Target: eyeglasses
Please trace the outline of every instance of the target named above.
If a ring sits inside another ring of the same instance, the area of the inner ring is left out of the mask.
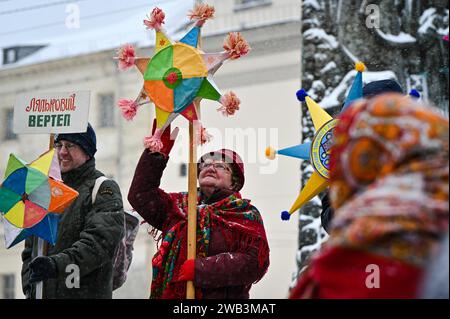
[[[226,171],[231,171],[228,165],[224,163],[204,163],[204,162],[199,164],[199,171],[200,171],[212,166],[215,170]]]
[[[66,144],[60,143],[55,143],[54,146],[55,149],[60,150],[63,148],[61,147],[65,147],[67,151],[70,151],[74,149],[77,145],[72,143],[64,143]]]

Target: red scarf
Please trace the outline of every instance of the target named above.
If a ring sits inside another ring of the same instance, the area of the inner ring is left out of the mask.
[[[270,253],[261,216],[257,209],[251,205],[249,200],[242,199],[240,193],[237,192],[219,201],[208,205],[197,205],[197,258],[207,257],[211,232],[220,224],[226,241],[230,252],[245,251],[252,247],[258,250],[258,263],[261,268]],[[180,268],[187,257],[187,229],[188,193],[174,193],[170,195],[179,209],[175,214],[181,219],[169,229],[164,228],[161,238],[161,246],[152,261],[153,269],[153,276],[151,294],[151,299],[186,299],[186,281],[177,281]],[[201,290],[196,288],[196,299],[201,299]]]

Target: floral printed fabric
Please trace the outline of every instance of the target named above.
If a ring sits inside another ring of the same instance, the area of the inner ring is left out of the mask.
[[[249,200],[243,199],[238,192],[210,205],[199,205],[197,209],[197,237],[196,250],[197,258],[207,257],[211,233],[219,223],[229,231],[223,234],[231,251],[244,251],[250,247],[256,245],[259,252],[258,260],[261,266],[268,257],[269,249],[261,216],[257,209],[251,205]],[[186,219],[188,208],[188,193],[172,193],[171,195],[179,215],[183,218],[162,235],[162,241],[159,249],[152,260],[153,272],[153,278],[151,292],[151,298],[158,299],[184,299],[186,292],[186,281],[177,281],[179,270],[187,255],[187,223]],[[201,290],[196,288],[196,300],[201,298]]]
[[[448,154],[448,121],[430,108],[405,96],[394,94],[386,94],[370,100],[361,100],[344,112],[334,132],[335,143],[331,155],[331,180],[330,192],[332,204],[336,210],[330,240],[326,245],[333,246],[350,247],[407,262],[420,267],[427,261],[437,239],[441,235],[448,229],[449,194],[448,175],[449,171]]]

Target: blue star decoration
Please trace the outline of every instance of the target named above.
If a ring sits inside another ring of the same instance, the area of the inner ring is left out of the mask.
[[[312,99],[304,89],[302,89],[296,92],[297,98],[300,102],[306,102],[316,132],[312,141],[283,149],[277,151],[270,147],[266,148],[266,157],[270,159],[274,159],[276,154],[293,157],[310,161],[314,170],[311,176],[289,210],[281,213],[281,220],[289,220],[292,214],[310,200],[328,187],[329,183],[329,157],[332,144],[333,130],[338,122],[324,110]],[[341,112],[345,111],[348,106],[356,100],[362,98],[363,85],[362,74],[365,70],[365,65],[361,62],[357,62],[355,66],[357,73]]]

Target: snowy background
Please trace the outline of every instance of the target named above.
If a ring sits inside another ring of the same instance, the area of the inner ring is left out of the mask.
[[[211,34],[221,34],[227,28],[254,32],[252,59],[227,65],[218,81],[225,88],[241,87],[239,94],[246,103],[247,110],[261,102],[278,106],[280,110],[299,107],[296,101],[292,102],[300,74],[300,63],[303,72],[301,76],[302,85],[315,100],[332,115],[336,116],[355,75],[354,62],[361,59],[368,68],[363,77],[365,82],[388,78],[397,79],[407,92],[413,87],[420,91],[424,99],[431,101],[448,116],[448,43],[442,41],[442,36],[448,34],[448,0],[373,0],[369,1],[303,0],[302,27],[298,28],[297,10],[301,1],[293,5],[287,0],[252,0],[252,5],[238,12],[235,0],[216,0],[214,4],[218,12],[226,12],[223,18],[213,20],[208,26]],[[139,48],[150,47],[154,41],[154,32],[146,30],[140,22],[147,11],[156,4],[166,12],[166,30],[175,39],[184,32],[187,23],[186,12],[192,8],[193,0],[129,0],[0,0],[0,71],[8,72],[61,59],[71,66],[80,64],[80,74],[58,74],[53,79],[64,79],[60,85],[91,85],[81,68],[85,62],[78,58],[96,52],[107,52],[108,59],[113,56],[113,50],[124,43],[132,43]],[[266,225],[273,249],[272,271],[281,273],[281,264],[296,259],[298,269],[286,274],[293,283],[313,252],[318,250],[327,236],[320,224],[320,202],[316,197],[302,209],[299,219],[298,246],[297,256],[285,253],[286,244],[275,239],[284,235],[290,240],[290,231],[285,224],[278,225],[278,212],[290,205],[289,201],[297,195],[299,181],[295,179],[295,188],[288,184],[299,175],[298,162],[285,160],[281,166],[285,170],[289,164],[289,174],[278,174],[283,181],[277,184],[274,176],[269,176],[262,182],[253,177],[252,196],[256,202],[264,203],[263,196],[271,203],[270,209],[264,209]],[[116,292],[116,297],[146,298],[150,279],[149,261],[153,252],[147,248],[154,244],[144,231],[143,238],[135,247],[135,256],[126,290]],[[291,145],[311,140],[314,133],[307,109],[303,104],[301,121],[294,111],[283,119],[276,113],[261,114],[258,123],[268,121],[267,127],[285,127],[280,132],[280,143]],[[0,79],[0,108],[12,105],[13,81],[23,83],[23,90],[34,89],[42,83],[27,83],[27,77],[4,78]],[[379,27],[368,29],[366,7],[374,3],[379,10]],[[269,279],[279,283],[278,277],[269,273],[267,284],[263,281],[260,285],[272,286],[277,298],[284,297],[288,287],[283,283],[281,288],[274,285]],[[28,152],[37,146],[18,148],[12,140],[0,145],[32,157]],[[307,162],[302,162],[301,167],[303,186],[313,169]],[[99,76],[106,74],[110,77],[112,65],[99,63],[96,70]],[[117,129],[105,129],[100,140],[113,142]],[[257,186],[264,187],[264,191],[273,193],[275,188],[284,196],[271,201]],[[140,87],[131,73],[128,79],[131,84],[126,90],[135,90]],[[115,159],[108,161],[110,174],[115,172]],[[134,168],[136,158],[125,160]],[[297,50],[302,50],[302,61],[297,60]],[[112,83],[111,78],[105,78],[105,87]],[[258,296],[269,296],[265,289]],[[59,68],[53,64],[48,69],[52,71]],[[220,50],[222,35],[216,45]],[[146,129],[146,121],[143,125],[139,135]],[[135,152],[138,157],[141,145],[136,143],[139,150]],[[245,119],[245,109],[239,120]],[[249,123],[253,116],[248,110]],[[295,120],[295,128],[288,125]],[[302,140],[296,141],[301,132]],[[296,21],[291,28],[285,27]],[[30,73],[30,79],[37,75]]]

